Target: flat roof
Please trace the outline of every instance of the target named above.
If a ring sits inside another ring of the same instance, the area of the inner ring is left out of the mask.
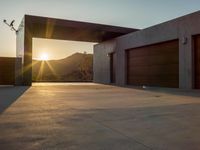
[[[25,25],[26,27],[32,35],[32,37],[41,38],[55,39],[66,40],[80,41],[91,42],[101,42],[115,38],[132,32],[138,31],[138,29],[122,27],[107,25],[93,23],[76,21],[59,19],[46,17],[34,16],[29,15],[25,15]]]

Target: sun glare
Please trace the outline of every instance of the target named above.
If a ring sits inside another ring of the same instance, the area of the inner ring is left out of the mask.
[[[44,53],[40,54],[39,60],[41,60],[45,61],[49,59],[48,54],[47,53]]]

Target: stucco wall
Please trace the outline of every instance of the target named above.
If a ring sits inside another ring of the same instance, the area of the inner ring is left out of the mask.
[[[195,35],[200,34],[200,11],[189,15],[182,17],[151,27],[122,36],[116,39],[116,52],[117,56],[116,79],[116,84],[121,86],[126,85],[126,64],[125,50],[132,48],[140,47],[163,42],[172,40],[179,39],[179,88],[189,89],[193,88],[193,58],[193,43],[192,36]],[[102,68],[108,68],[109,64],[104,62],[108,60],[100,55],[107,53],[107,47],[106,49],[103,43],[95,47],[95,61],[99,63],[99,64],[108,65],[107,67],[105,66]],[[94,72],[96,77],[94,81],[96,81],[104,83],[106,78],[106,82],[109,83],[108,78],[108,74],[107,72],[104,74],[97,69],[101,67],[98,67],[96,63],[94,66],[95,69]],[[184,43],[185,38],[187,42]],[[102,57],[98,57],[98,55],[101,56]]]
[[[99,83],[109,84],[110,82],[110,56],[109,58],[108,54],[114,52],[115,50],[116,44],[115,40],[110,40],[112,41],[107,41],[100,44],[95,45],[94,48],[93,68],[94,72],[94,82]]]

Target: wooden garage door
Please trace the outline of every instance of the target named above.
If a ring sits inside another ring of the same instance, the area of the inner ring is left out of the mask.
[[[196,36],[194,38],[194,53],[195,67],[195,87],[196,89],[200,89],[200,35]]]
[[[143,47],[127,50],[127,83],[130,85],[143,86],[141,85],[151,86],[172,87],[178,88],[179,84],[179,47],[178,40],[173,40],[175,41],[171,41]]]

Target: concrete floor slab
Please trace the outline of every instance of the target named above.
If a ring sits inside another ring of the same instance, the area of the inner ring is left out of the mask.
[[[42,149],[53,150],[57,149],[78,150],[141,150],[155,149],[166,150],[195,150],[200,149],[200,95],[200,91],[188,91],[173,89],[164,89],[152,88],[142,89],[124,88],[90,83],[62,84],[42,83],[44,84],[35,84],[31,87],[0,87],[0,149],[31,149],[35,150]]]

